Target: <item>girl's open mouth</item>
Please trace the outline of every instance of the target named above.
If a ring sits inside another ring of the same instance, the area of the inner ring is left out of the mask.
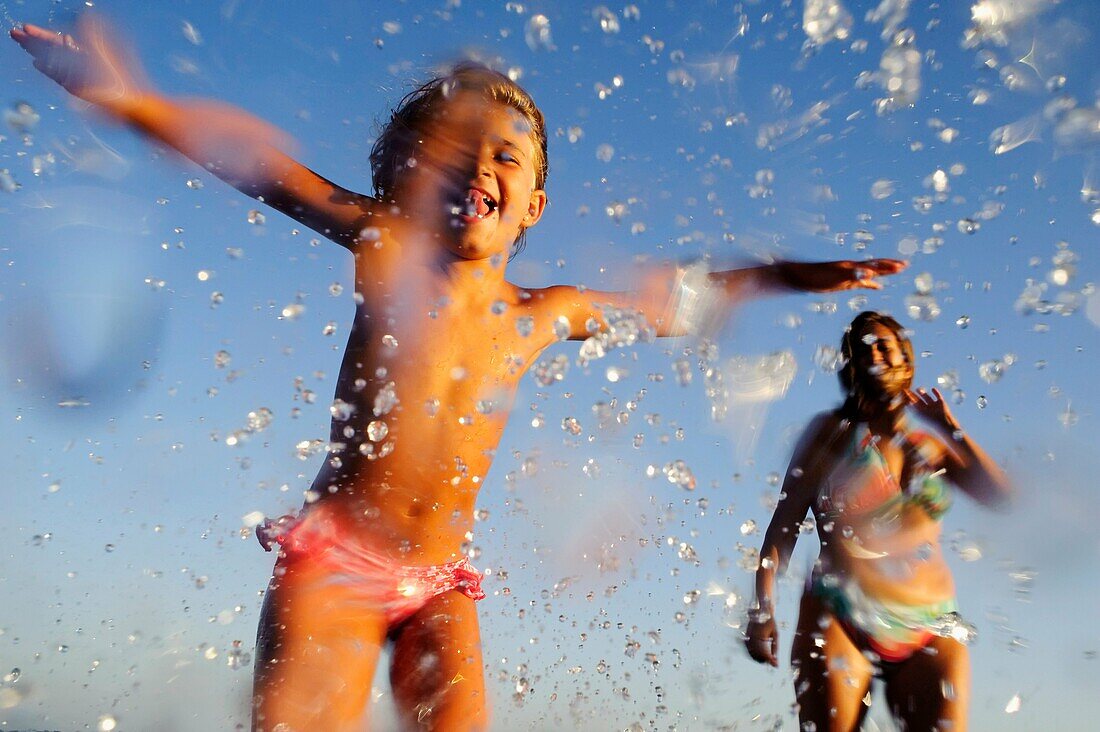
[[[464,201],[452,209],[452,213],[468,220],[475,219],[481,220],[490,216],[498,207],[496,200],[486,192],[476,188],[470,188],[467,192]]]

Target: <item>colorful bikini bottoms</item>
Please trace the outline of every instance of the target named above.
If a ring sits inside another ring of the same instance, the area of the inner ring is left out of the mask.
[[[334,581],[354,587],[361,599],[381,609],[390,627],[402,622],[421,609],[432,599],[451,590],[457,590],[476,601],[486,597],[481,587],[482,574],[473,567],[467,558],[439,565],[423,566],[407,566],[395,564],[391,558],[340,530],[330,521],[316,515],[294,516],[289,515],[265,522],[256,529],[257,538],[267,552],[278,544],[284,557],[294,560],[308,558],[312,565],[329,570]]]
[[[964,643],[972,642],[974,629],[959,617],[955,598],[925,605],[913,605],[872,598],[864,592],[857,582],[823,575],[815,577],[810,584],[810,592],[824,603],[857,644],[870,649],[886,662],[901,662],[926,646],[936,636],[951,637]]]

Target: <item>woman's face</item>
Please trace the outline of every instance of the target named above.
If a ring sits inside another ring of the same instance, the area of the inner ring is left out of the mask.
[[[864,328],[854,349],[856,362],[856,380],[860,382],[869,390],[884,396],[893,397],[908,389],[912,382],[913,370],[902,344],[892,329],[880,323],[872,323]]]

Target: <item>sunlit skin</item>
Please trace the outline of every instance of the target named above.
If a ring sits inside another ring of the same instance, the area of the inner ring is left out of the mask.
[[[277,132],[239,110],[209,102],[172,100],[154,92],[124,60],[99,23],[85,20],[74,38],[28,25],[10,32],[47,76],[113,118],[174,149],[227,182],[347,248],[354,255],[357,308],[334,396],[352,407],[351,418],[332,421],[331,451],[313,485],[311,512],[322,511],[349,536],[364,537],[399,565],[435,565],[461,558],[473,521],[475,500],[499,442],[520,377],[544,349],[558,340],[552,326],[564,316],[572,339],[588,338],[587,321],[603,322],[601,305],[636,309],[664,336],[682,334],[669,308],[673,268],[655,269],[643,277],[637,292],[600,292],[565,286],[526,290],[505,280],[505,267],[514,241],[545,214],[547,195],[535,187],[536,146],[528,121],[512,109],[468,93],[456,94],[422,136],[415,167],[403,172],[389,202],[344,190],[282,153],[287,143]],[[257,649],[253,728],[270,730],[280,721],[293,730],[361,729],[379,649],[392,642],[391,680],[400,718],[405,727],[453,730],[485,728],[488,719],[477,615],[473,601],[456,590],[440,595],[401,625],[390,628],[377,610],[352,602],[352,592],[310,562],[280,560],[265,602]],[[712,285],[730,303],[771,293],[881,288],[876,278],[905,268],[897,259],[812,264],[789,262],[712,274]],[[496,207],[484,217],[469,216],[463,205],[472,190],[491,197]],[[375,395],[392,381],[399,402],[387,414],[374,414]],[[389,433],[377,442],[365,437],[371,420],[384,421]],[[516,320],[531,317],[534,331],[522,336]]]
[[[845,510],[826,516],[818,502],[821,483],[841,458],[847,430],[838,411],[818,415],[799,439],[782,488],[783,495],[769,524],[760,553],[762,562],[756,576],[756,596],[760,611],[751,616],[745,641],[752,659],[778,667],[778,629],[774,618],[775,576],[785,571],[807,512],[813,510],[817,527],[832,522],[832,533],[821,533],[821,561],[836,575],[855,577],[870,596],[912,606],[929,605],[954,597],[954,583],[940,546],[941,524],[918,505],[906,503],[888,533],[874,529],[867,511]],[[800,669],[795,685],[801,723],[813,722],[818,730],[858,730],[868,707],[863,702],[876,669],[864,654],[870,649],[851,636],[819,598],[808,590],[803,596],[791,651],[792,664]],[[903,408],[891,408],[890,399],[870,399],[859,419],[866,421],[893,478],[900,483],[907,473],[906,452],[894,439],[908,410],[938,433],[931,445],[931,470],[943,469],[947,478],[968,495],[986,505],[1003,505],[1011,490],[1005,474],[961,428],[938,390],[919,389],[902,391]],[[966,729],[969,694],[969,658],[966,646],[950,638],[935,637],[928,648],[901,662],[886,676],[886,695],[893,714],[910,730],[950,729],[954,732]],[[881,323],[873,323],[862,333],[871,343],[855,349],[856,375],[875,390],[874,372],[883,367],[911,368],[894,332]],[[922,561],[907,565],[910,572],[902,582],[876,556],[909,556],[923,544]],[[845,524],[852,527],[860,551],[837,535]]]

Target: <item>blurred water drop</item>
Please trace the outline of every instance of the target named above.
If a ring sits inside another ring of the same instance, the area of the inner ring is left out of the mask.
[[[33,131],[41,119],[39,115],[32,105],[24,101],[20,101],[13,104],[11,108],[5,110],[3,114],[4,123],[17,134],[25,134]]]
[[[383,416],[388,413],[398,404],[399,400],[396,393],[396,387],[395,383],[391,381],[382,386],[379,390],[375,398],[373,406],[373,412],[376,417]]]
[[[551,51],[555,50],[552,38],[549,18],[542,14],[535,14],[528,21],[525,28],[525,40],[529,48],[533,51]]]
[[[258,210],[254,209],[248,211],[247,216],[247,222],[252,225],[261,226],[266,223],[266,216]]]
[[[931,632],[940,637],[951,638],[965,646],[973,645],[977,638],[977,630],[975,626],[966,621],[957,612],[951,612],[942,615],[935,619],[928,628]]]
[[[843,40],[849,37],[852,24],[852,16],[839,0],[805,0],[803,12],[803,30],[810,42],[821,45],[833,40]]]
[[[22,186],[15,180],[7,169],[0,169],[0,191],[7,193],[14,193],[19,190]]]
[[[532,370],[532,376],[538,383],[544,386],[548,386],[552,384],[563,380],[569,368],[569,358],[563,354],[559,354],[552,359],[544,360],[539,361]]]
[[[592,14],[593,18],[598,21],[602,31],[607,34],[615,34],[619,32],[620,28],[620,24],[616,15],[605,6],[601,5],[593,9]]]
[[[874,182],[871,187],[870,192],[871,197],[875,200],[883,200],[893,195],[895,188],[895,182],[887,179],[879,179]]]
[[[673,484],[677,485],[685,490],[691,491],[695,489],[696,485],[696,480],[691,470],[683,460],[676,460],[665,465],[663,471],[668,481]]]
[[[987,383],[993,384],[1001,380],[1009,366],[1015,361],[1014,357],[1007,355],[1005,359],[994,359],[986,361],[979,365],[979,375],[981,379]]]
[[[957,223],[958,231],[964,234],[971,235],[977,232],[981,227],[980,223],[970,218],[962,218]]]

